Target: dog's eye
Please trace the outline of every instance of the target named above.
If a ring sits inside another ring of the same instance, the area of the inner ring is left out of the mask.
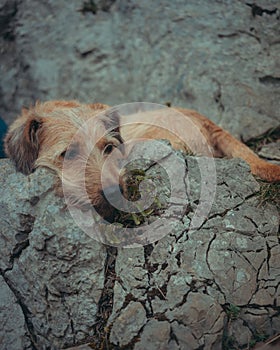
[[[71,148],[66,150],[61,153],[61,157],[67,160],[72,160],[76,158],[78,154],[78,149],[74,148],[71,149]]]
[[[104,147],[103,153],[107,155],[110,155],[108,154],[112,153],[113,149],[117,146],[111,143],[110,143],[108,144]]]

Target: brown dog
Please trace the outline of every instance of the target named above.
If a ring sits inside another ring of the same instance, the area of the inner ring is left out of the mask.
[[[104,211],[107,203],[104,199],[103,187],[112,188],[117,184],[123,185],[117,159],[123,157],[126,151],[120,147],[124,142],[135,139],[168,139],[174,148],[200,155],[219,157],[236,157],[244,159],[250,166],[253,174],[263,179],[271,182],[280,181],[280,167],[262,160],[247,147],[225,131],[203,116],[192,110],[178,109],[174,118],[174,109],[170,108],[156,109],[149,111],[141,111],[130,113],[124,113],[121,117],[107,106],[102,104],[92,104],[86,105],[73,101],[52,101],[37,104],[29,109],[23,109],[21,115],[11,126],[5,139],[5,149],[7,154],[15,163],[17,169],[25,174],[30,174],[36,167],[43,166],[52,169],[62,178],[62,172],[66,190],[75,204],[83,203],[88,195],[93,205]],[[85,179],[80,174],[82,168],[85,173]],[[114,157],[108,162],[111,153],[115,153]],[[103,171],[103,179],[101,182],[101,168]],[[86,191],[80,191],[84,186]]]

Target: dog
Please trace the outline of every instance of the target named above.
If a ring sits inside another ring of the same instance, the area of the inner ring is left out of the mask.
[[[63,191],[71,198],[74,205],[81,205],[89,199],[91,204],[106,216],[110,216],[107,198],[104,194],[104,187],[107,191],[107,195],[113,195],[116,190],[125,188],[125,176],[120,172],[119,159],[126,158],[133,146],[134,140],[157,139],[165,139],[169,140],[173,148],[188,153],[196,155],[231,158],[236,157],[245,160],[249,165],[253,174],[262,179],[271,182],[280,181],[280,166],[266,162],[260,158],[244,144],[208,119],[194,110],[175,108],[159,108],[157,104],[151,111],[141,110],[141,102],[138,110],[129,111],[129,103],[128,110],[121,113],[102,103],[84,104],[75,101],[58,101],[38,102],[30,108],[23,108],[21,114],[11,125],[5,138],[5,151],[8,157],[14,161],[17,170],[27,175],[34,171],[38,167],[46,167],[54,171],[64,183]],[[86,176],[81,176],[82,169]]]

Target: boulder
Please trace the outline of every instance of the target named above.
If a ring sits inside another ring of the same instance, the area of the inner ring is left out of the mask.
[[[134,244],[129,239],[127,244],[102,242],[100,238],[89,235],[72,216],[63,199],[55,194],[56,175],[46,169],[38,169],[28,177],[16,172],[10,160],[1,160],[0,213],[1,220],[0,239],[1,305],[1,349],[11,350],[34,349],[64,349],[73,347],[79,349],[98,349],[104,346],[111,349],[220,349],[227,346],[238,349],[252,344],[278,332],[280,327],[279,304],[279,287],[280,283],[279,264],[279,213],[277,208],[269,203],[260,203],[259,195],[260,185],[250,173],[248,166],[241,160],[218,159],[208,164],[207,159],[187,156],[184,162],[185,166],[182,172],[177,174],[176,183],[184,179],[185,190],[181,210],[173,211],[171,216],[172,224],[160,239]],[[165,169],[172,165],[174,157],[182,160],[183,155],[170,149],[164,163],[159,162],[150,166],[149,178],[158,177],[159,169],[164,165]],[[142,230],[162,219],[161,214],[155,217]],[[212,196],[213,203],[207,208],[206,201]],[[165,184],[158,189],[166,194]],[[215,169],[214,181],[209,174]],[[155,231],[163,227],[157,224]]]

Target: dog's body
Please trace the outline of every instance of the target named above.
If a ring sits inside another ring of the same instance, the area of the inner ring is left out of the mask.
[[[75,101],[51,101],[43,103],[38,103],[30,109],[23,109],[22,114],[11,126],[5,139],[5,149],[7,154],[15,163],[18,170],[26,174],[31,173],[36,167],[43,166],[52,169],[62,178],[62,171],[69,188],[69,192],[77,202],[83,202],[83,195],[81,195],[81,186],[85,186],[88,194],[93,205],[101,206],[105,205],[100,177],[101,169],[107,167],[103,184],[110,186],[119,181],[119,169],[116,162],[109,164],[106,160],[112,151],[118,149],[123,142],[136,139],[168,139],[174,148],[197,155],[202,155],[218,157],[236,157],[244,159],[250,166],[253,174],[263,179],[271,182],[280,181],[280,166],[269,163],[261,159],[245,145],[205,117],[192,110],[176,109],[177,113],[171,108],[156,109],[151,111],[118,116],[110,111],[109,106],[101,104],[81,104]],[[81,180],[79,173],[83,167],[86,175],[85,183]],[[84,128],[83,125],[88,122],[90,127]],[[118,151],[117,156],[121,156],[122,151]],[[93,139],[95,144],[93,151],[92,146]],[[77,132],[81,128],[82,133]],[[70,146],[70,151],[66,152]]]

